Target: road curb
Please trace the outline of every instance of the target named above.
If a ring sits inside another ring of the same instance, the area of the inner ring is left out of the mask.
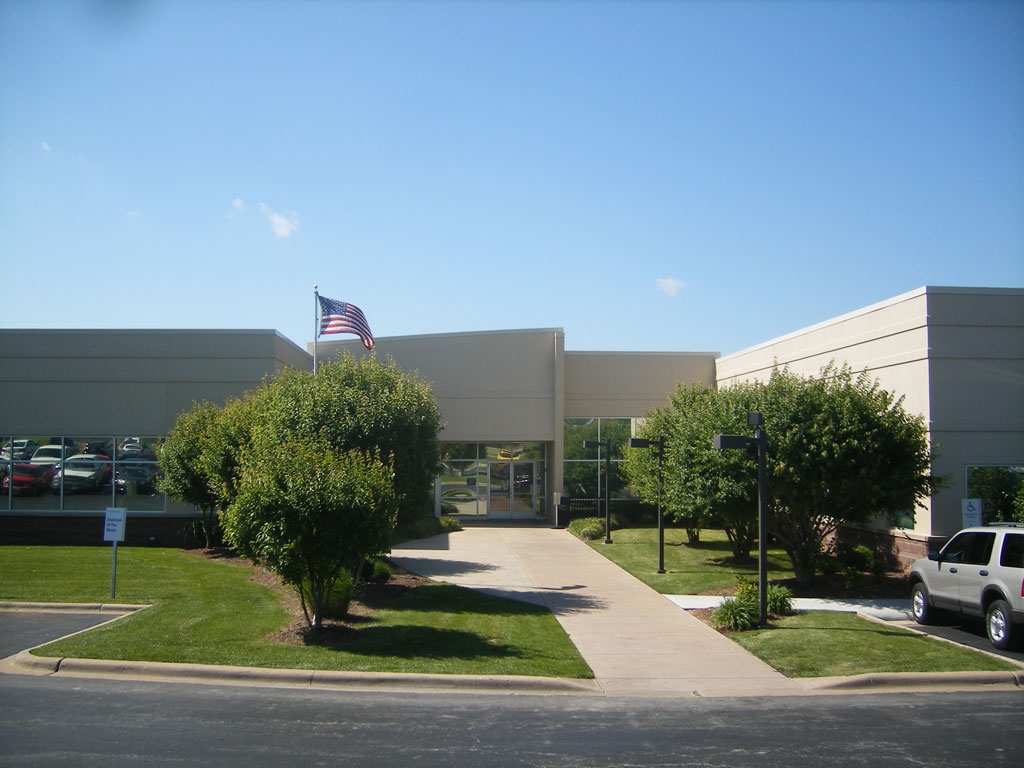
[[[897,689],[927,689],[950,690],[970,687],[1007,686],[1024,689],[1024,670],[1017,672],[1013,671],[997,672],[903,673],[873,673],[845,677],[821,678],[808,680],[804,686],[811,692],[875,691]]]
[[[29,651],[23,651],[5,660],[6,671],[23,674],[113,678],[169,682],[318,688],[322,689],[456,692],[555,695],[602,695],[603,691],[595,680],[513,676],[432,675],[407,673],[374,673],[335,671],[259,668],[199,664],[44,657],[35,656]]]
[[[34,602],[0,602],[0,611],[27,612],[80,613],[132,613],[150,606],[144,605],[109,603],[56,603]]]

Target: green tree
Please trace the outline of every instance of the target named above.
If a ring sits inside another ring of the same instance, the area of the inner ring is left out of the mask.
[[[717,391],[703,385],[682,385],[671,395],[669,407],[651,412],[638,429],[638,436],[656,440],[661,435],[666,439],[663,475],[666,480],[662,500],[664,515],[685,527],[690,544],[698,544],[701,528],[719,525],[725,529],[732,545],[734,559],[748,560],[757,536],[757,496],[756,465],[754,457],[741,451],[718,451],[713,448],[713,435],[719,432],[732,433],[746,430],[746,413],[752,405],[750,388],[739,388]],[[652,505],[658,502],[657,452],[650,450],[628,451],[623,470],[641,498]]]
[[[840,523],[865,524],[879,516],[892,520],[915,509],[921,499],[938,488],[941,482],[929,473],[933,457],[922,418],[906,414],[901,401],[862,374],[855,376],[848,367],[827,366],[818,377],[804,378],[785,370],[775,370],[767,383],[748,383],[720,390],[683,385],[672,395],[669,408],[654,411],[641,429],[642,436],[656,438],[660,433],[666,436],[666,452],[664,508],[676,519],[697,526],[717,522],[733,532],[734,557],[748,553],[756,539],[757,499],[755,454],[738,450],[716,451],[710,446],[714,433],[750,434],[745,414],[754,409],[763,412],[768,454],[769,530],[791,557],[798,582],[812,581],[823,545]],[[646,501],[656,500],[650,478],[657,476],[651,451],[633,451],[626,464],[631,480]]]
[[[1018,519],[1015,504],[1021,488],[1024,487],[1024,473],[1021,468],[1008,466],[973,466],[968,468],[967,489],[969,497],[982,499],[982,509],[985,522],[1012,522]]]
[[[359,359],[347,354],[333,361],[320,364],[317,376],[294,370],[287,370],[265,383],[247,399],[262,427],[281,441],[316,436],[337,452],[357,450],[367,453],[377,453],[394,468],[394,484],[399,505],[398,520],[405,523],[433,513],[433,480],[441,470],[438,441],[442,418],[429,386],[415,375],[403,373],[393,362],[382,363],[372,356]]]
[[[804,378],[785,370],[774,370],[764,392],[763,414],[768,443],[769,491],[771,497],[770,530],[790,556],[798,583],[812,581],[823,545],[840,523],[865,524],[879,516],[893,523],[900,515],[913,514],[920,502],[942,484],[929,472],[933,457],[922,417],[906,413],[901,400],[862,373],[855,376],[850,368],[829,365],[815,378]]]
[[[332,589],[343,570],[355,579],[367,557],[387,551],[396,518],[397,504],[391,467],[376,456],[355,450],[337,454],[323,439],[307,439],[279,442],[274,434],[258,430],[250,450],[242,457],[237,494],[223,516],[226,540],[235,550],[270,569],[298,591],[308,625],[320,629]]]
[[[171,497],[195,506],[200,512],[200,525],[206,548],[210,547],[219,541],[220,531],[217,515],[221,505],[221,497],[217,487],[203,470],[203,455],[209,448],[215,425],[220,416],[220,411],[214,404],[207,402],[195,402],[190,410],[180,415],[162,447],[158,461],[161,474],[158,484],[159,490]]]

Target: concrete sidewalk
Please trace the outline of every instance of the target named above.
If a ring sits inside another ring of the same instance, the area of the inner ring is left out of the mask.
[[[592,669],[602,691],[612,696],[681,697],[807,695],[805,686],[790,680],[600,555],[566,531],[547,528],[471,526],[460,532],[406,543],[393,549],[391,559],[399,566],[417,574],[498,595],[540,604],[550,609]]]

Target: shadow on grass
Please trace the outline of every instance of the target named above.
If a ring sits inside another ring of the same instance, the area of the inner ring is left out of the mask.
[[[464,660],[525,658],[527,654],[513,646],[466,631],[414,625],[368,626],[354,630],[341,627],[326,626],[319,630],[307,630],[303,635],[304,644],[352,654],[379,657],[390,657],[408,660],[416,659],[437,660],[457,659]]]

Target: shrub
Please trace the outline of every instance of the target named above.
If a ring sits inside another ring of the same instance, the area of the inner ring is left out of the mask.
[[[780,585],[768,584],[766,590],[766,604],[767,612],[778,616],[792,614],[792,592],[786,587]],[[740,580],[737,585],[735,598],[742,601],[748,601],[755,606],[755,613],[759,613],[759,588],[757,583],[744,580]]]
[[[462,523],[456,518],[446,515],[439,518],[439,523],[443,532],[455,532],[463,530]]]
[[[859,572],[871,572],[874,567],[874,553],[870,548],[864,545],[859,545],[846,552],[844,559],[844,565],[848,568],[852,568]]]
[[[755,591],[755,596],[752,600],[745,594],[741,596],[726,598],[712,614],[712,620],[717,629],[726,628],[736,631],[744,631],[757,626],[759,619],[759,607]]]
[[[792,603],[793,599],[792,592],[786,587],[779,585],[769,584],[767,588],[766,600],[768,612],[777,616],[788,615],[793,612]]]
[[[578,519],[571,522],[568,527],[569,532],[581,539],[590,540],[596,540],[605,536],[606,532],[604,519],[591,517]]]
[[[382,559],[376,559],[372,561],[370,572],[366,578],[368,581],[377,582],[385,582],[389,580],[392,574],[392,571],[389,563]]]
[[[342,619],[347,615],[348,609],[355,591],[355,588],[351,576],[343,571],[338,577],[328,597],[324,614],[325,618]]]

